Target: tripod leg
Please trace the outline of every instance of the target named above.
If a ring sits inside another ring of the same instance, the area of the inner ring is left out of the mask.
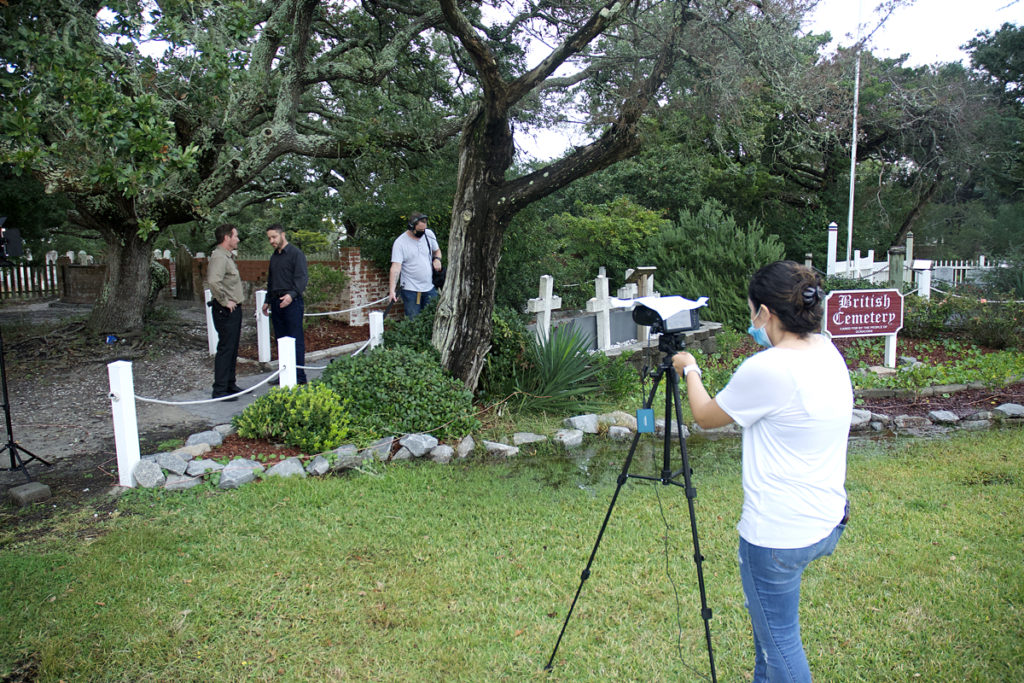
[[[682,432],[683,425],[679,381],[678,375],[669,368],[668,388],[666,393],[671,394],[675,402],[675,415],[679,430],[679,443],[681,455],[681,466],[685,484],[684,488],[687,501],[693,548],[694,552],[693,557],[696,569],[701,605],[701,615],[703,620],[712,682],[717,681],[710,628],[711,610],[708,606],[702,565],[704,558],[700,550],[695,511],[696,490],[692,482],[692,471],[689,462],[685,439]],[[666,432],[665,436],[666,452],[671,439],[670,418],[671,413],[666,413]]]
[[[629,470],[641,435],[638,431],[634,436],[629,452],[618,477],[616,487],[585,568],[582,572],[579,584],[550,657],[544,669],[550,671],[552,668],[554,659],[584,585],[590,575],[590,571],[620,492],[624,484],[629,478]],[[649,396],[643,406],[646,410],[652,405],[660,380],[660,374],[655,380]]]

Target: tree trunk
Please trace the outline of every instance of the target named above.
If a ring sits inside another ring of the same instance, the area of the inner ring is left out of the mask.
[[[117,235],[106,233],[107,266],[104,284],[87,324],[88,329],[93,333],[106,334],[118,334],[142,328],[150,282],[151,243],[139,237],[136,228],[128,226]]]
[[[442,365],[471,390],[475,390],[490,345],[497,270],[504,233],[512,216],[510,205],[500,197],[506,171],[512,164],[513,138],[507,118],[479,113],[472,117],[461,135],[458,176],[449,241],[447,279],[439,301],[433,330],[432,343],[440,351]]]

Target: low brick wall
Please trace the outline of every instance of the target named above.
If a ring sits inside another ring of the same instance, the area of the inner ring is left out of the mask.
[[[339,269],[349,274],[349,283],[338,298],[327,306],[327,310],[342,310],[362,306],[388,295],[388,273],[378,268],[368,259],[363,258],[358,247],[346,247],[341,250],[341,258],[336,261],[309,261],[310,265],[318,264]],[[269,259],[261,260],[236,260],[247,300],[251,300],[255,291],[266,286]],[[204,292],[208,265],[208,258],[195,258],[193,262],[193,284],[195,293]],[[363,325],[368,323],[370,308],[360,308],[337,317],[351,325]],[[393,306],[390,317],[401,318],[401,306]],[[371,308],[383,308],[386,303]]]

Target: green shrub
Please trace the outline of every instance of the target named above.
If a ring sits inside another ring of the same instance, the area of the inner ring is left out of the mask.
[[[401,346],[393,348],[382,347],[364,355],[341,357],[330,363],[321,378],[322,382],[346,399],[356,443],[368,443],[383,436],[428,432],[441,440],[459,438],[477,429],[480,423],[475,418],[471,392],[463,389],[463,384],[445,373],[437,361],[436,353],[422,352]]]
[[[701,311],[701,317],[745,329],[750,322],[746,296],[747,285],[753,273],[760,267],[783,257],[784,247],[776,236],[765,232],[755,220],[745,228],[739,227],[733,217],[725,213],[722,204],[715,200],[708,200],[695,215],[685,210],[680,212],[678,223],[671,228],[658,234],[649,242],[647,260],[658,267],[657,279],[658,287],[663,294],[677,294],[693,299],[703,296],[709,296],[708,312]]]
[[[493,328],[490,349],[485,359],[484,367],[481,373],[479,390],[481,398],[496,400],[506,397],[515,391],[515,378],[529,368],[532,362],[529,353],[530,344],[533,333],[527,328],[522,316],[512,309],[505,307],[496,307],[492,315]]]
[[[257,399],[232,420],[240,436],[247,438],[280,440],[309,454],[318,453],[341,445],[348,435],[349,416],[345,404],[334,391],[319,382],[290,388],[276,387]]]
[[[387,321],[383,335],[383,346],[390,348],[402,347],[431,354],[437,361],[440,355],[431,343],[432,331],[437,307],[438,297],[428,303],[417,316],[411,319],[407,318],[397,321]],[[396,306],[402,305],[399,300]]]
[[[569,325],[561,325],[553,329],[548,338],[542,341],[531,338],[530,349],[531,365],[517,376],[516,387],[520,394],[518,404],[519,410],[540,412],[563,411],[567,409],[585,410],[599,402],[597,395],[599,388],[595,377],[596,369],[589,353],[590,339],[582,331]]]
[[[904,325],[902,333],[910,337],[926,339],[961,339],[992,348],[1020,348],[1024,339],[1024,304],[1015,301],[991,302],[958,296],[934,296],[928,301],[916,296],[906,296],[904,303]]]
[[[306,289],[303,294],[304,301],[307,311],[317,311],[322,304],[329,304],[337,299],[348,284],[350,278],[347,273],[336,268],[321,264],[315,263],[308,266],[309,279]],[[318,321],[324,318],[313,318]]]
[[[600,389],[603,398],[613,403],[620,403],[631,396],[639,396],[641,391],[641,383],[638,370],[631,361],[632,352],[626,351],[617,356],[611,357],[602,352],[594,353],[590,359],[595,370],[595,380]]]

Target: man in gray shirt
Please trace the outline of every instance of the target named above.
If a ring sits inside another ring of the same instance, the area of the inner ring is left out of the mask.
[[[433,284],[433,272],[442,270],[441,253],[435,233],[427,227],[427,216],[420,213],[413,213],[408,219],[408,229],[400,235],[393,243],[389,276],[389,291],[391,302],[399,301],[395,290],[401,278],[401,295],[406,318],[415,318],[430,300],[439,296]]]
[[[239,345],[242,317],[240,304],[244,295],[239,272],[233,254],[239,243],[237,228],[233,224],[225,223],[215,229],[216,246],[210,256],[207,274],[207,285],[212,295],[211,306],[214,326],[219,336],[215,359],[215,380],[213,385],[212,398],[218,398],[231,395],[241,391],[236,382],[236,365]],[[227,400],[234,401],[235,397]]]

